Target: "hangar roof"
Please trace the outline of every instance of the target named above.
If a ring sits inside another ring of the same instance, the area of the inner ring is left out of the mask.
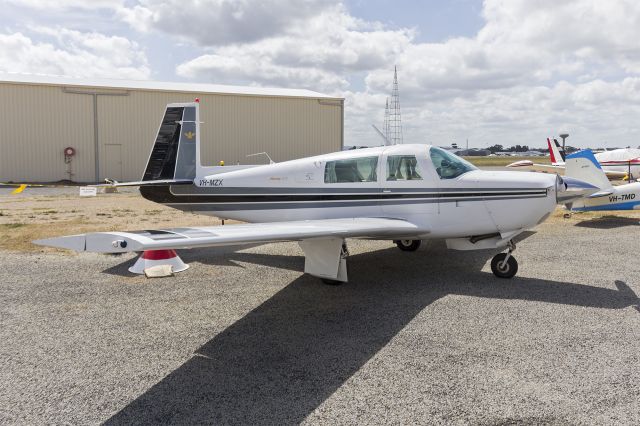
[[[34,74],[0,73],[0,83],[12,83],[38,85],[50,85],[70,87],[96,87],[106,89],[142,90],[172,92],[186,92],[216,94],[225,94],[255,96],[275,96],[341,100],[344,99],[308,90],[281,88],[268,88],[249,86],[238,86],[195,83],[173,82],[164,82],[145,80],[103,79],[87,79],[52,75]]]

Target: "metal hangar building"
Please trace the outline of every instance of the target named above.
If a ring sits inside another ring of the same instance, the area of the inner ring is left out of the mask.
[[[202,165],[217,165],[221,160],[227,164],[258,164],[267,162],[266,157],[246,157],[251,154],[265,152],[276,162],[341,150],[343,146],[344,99],[305,90],[120,80],[80,80],[72,78],[30,75],[0,74],[0,113],[4,117],[0,134],[0,182],[54,182],[64,180],[79,182],[100,182],[106,178],[127,181],[140,180],[167,103],[200,100]]]

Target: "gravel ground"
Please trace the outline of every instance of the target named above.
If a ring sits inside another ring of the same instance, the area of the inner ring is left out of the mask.
[[[444,424],[640,424],[640,274],[637,218],[588,221],[575,220],[545,224],[518,246],[519,275],[510,281],[493,278],[487,263],[493,252],[447,252],[439,242],[431,242],[415,253],[402,253],[389,242],[350,241],[350,283],[331,287],[303,274],[302,252],[295,243],[181,252],[191,268],[173,278],[149,280],[126,272],[134,257],[81,254],[0,252],[0,423],[113,424],[148,423],[197,424],[287,424],[303,422],[313,424],[439,423]]]
[[[11,194],[16,189],[17,185],[4,185],[0,184],[0,197],[5,196],[10,196],[15,199],[22,199],[40,196],[56,197],[61,195],[76,196],[79,194],[79,189],[81,185],[68,186],[52,184],[43,184],[46,186],[35,186],[39,184],[34,184],[34,186],[29,186],[20,193],[18,194]],[[138,189],[134,187],[120,187],[118,190],[119,193],[138,193]]]

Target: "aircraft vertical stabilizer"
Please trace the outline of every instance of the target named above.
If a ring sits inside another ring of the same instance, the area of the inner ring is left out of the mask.
[[[565,176],[575,178],[593,185],[597,187],[601,190],[606,190],[612,188],[611,184],[591,150],[584,150],[579,152],[571,154],[566,157],[566,166]]]
[[[564,164],[565,160],[565,153],[560,146],[556,139],[547,138],[549,152],[552,165],[557,165]]]
[[[192,103],[168,104],[163,117],[143,176],[142,181],[177,180],[191,180],[195,178],[199,161],[199,105],[196,101]]]

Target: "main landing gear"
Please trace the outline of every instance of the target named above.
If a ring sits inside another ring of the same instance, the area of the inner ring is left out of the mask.
[[[416,251],[421,245],[421,240],[396,240],[394,241],[398,248],[403,251]]]
[[[341,263],[344,262],[344,266],[347,271],[347,275],[348,273],[348,263],[346,263],[346,259],[349,255],[349,253],[346,242],[343,242],[340,254]],[[345,281],[336,280],[325,278],[320,278],[323,283],[327,285],[337,286],[343,284],[344,282]]]
[[[516,260],[512,255],[512,252],[516,250],[516,246],[511,239],[508,243],[508,249],[507,253],[500,253],[493,257],[491,264],[491,269],[493,273],[496,277],[503,278],[511,278],[516,275],[518,268],[518,264]]]

